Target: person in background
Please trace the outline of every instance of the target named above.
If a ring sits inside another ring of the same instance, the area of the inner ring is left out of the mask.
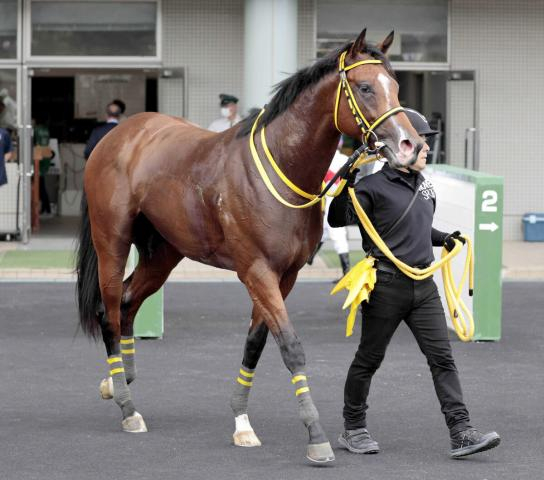
[[[55,152],[50,149],[50,132],[42,118],[36,118],[33,129],[34,144],[36,147],[40,147],[39,174],[39,195],[41,204],[39,213],[45,215],[51,215],[51,208],[50,201],[46,186],[45,177],[49,170],[51,162],[55,155]]]
[[[499,445],[500,437],[496,432],[482,433],[473,427],[463,397],[457,368],[452,353],[445,316],[438,290],[432,276],[424,280],[413,280],[396,268],[372,242],[359,223],[363,239],[363,248],[376,259],[377,281],[368,301],[361,304],[362,320],[360,344],[347,374],[344,391],[344,431],[339,438],[340,445],[353,453],[378,453],[380,447],[367,430],[367,401],[373,376],[383,361],[388,345],[400,322],[404,320],[412,332],[429,365],[436,393],[449,431],[451,444],[450,457],[456,458],[488,450]],[[418,153],[416,162],[409,168],[392,168],[386,163],[378,173],[363,177],[354,187],[357,198],[379,234],[397,258],[412,267],[426,268],[434,261],[433,246],[444,246],[449,252],[455,247],[455,240],[466,242],[458,231],[449,234],[435,230],[432,226],[436,200],[433,184],[420,173],[425,167],[429,145],[425,143]],[[330,205],[328,220],[333,227],[340,227],[358,220],[346,188]],[[406,109],[406,114],[417,132],[424,139],[438,132],[432,130],[424,116],[414,110]],[[414,428],[424,428],[418,419],[410,419],[416,422]],[[352,173],[348,181],[353,185],[356,176]]]
[[[349,247],[347,236],[347,226],[334,228],[329,223],[327,218],[330,206],[332,201],[332,197],[326,195],[325,214],[324,225],[328,235],[332,242],[335,250],[338,255],[343,276],[350,270]],[[331,180],[340,168],[344,165],[348,158],[347,156],[341,153],[343,141],[341,136],[337,151],[336,151],[325,177],[324,182],[327,183]],[[330,194],[334,193],[342,178],[338,178],[334,185],[329,191]]]
[[[8,182],[5,164],[5,162],[10,161],[12,156],[12,146],[11,137],[8,131],[4,128],[0,128],[0,187]]]
[[[87,160],[98,143],[103,137],[119,124],[119,120],[122,114],[120,106],[113,102],[107,105],[106,112],[107,117],[106,122],[95,127],[92,131],[84,151],[84,158]]]
[[[123,122],[127,117],[125,114],[126,109],[126,105],[125,102],[120,99],[114,99],[111,104],[114,104],[118,106],[120,110],[119,123]]]
[[[225,94],[219,94],[221,118],[216,119],[209,125],[208,129],[214,132],[222,132],[230,128],[242,120],[241,119],[237,112],[239,99],[233,95]]]
[[[17,105],[15,101],[11,98],[7,89],[3,87],[0,91],[0,128],[11,130],[16,130],[17,126]]]

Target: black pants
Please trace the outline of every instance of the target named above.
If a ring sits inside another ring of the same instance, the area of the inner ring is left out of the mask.
[[[469,415],[463,400],[458,374],[452,355],[444,312],[436,285],[432,277],[421,281],[412,280],[403,274],[378,271],[378,278],[369,303],[363,303],[362,308],[363,313],[361,341],[348,373],[345,386],[343,415],[346,429],[366,428],[366,419],[367,401],[372,377],[384,358],[387,347],[400,322],[404,320],[414,335],[422,352],[426,357],[431,371],[435,389],[448,427],[452,434],[469,427]]]
[[[51,213],[51,209],[50,202],[46,187],[45,181],[45,177],[43,175],[39,175],[39,193],[41,205],[40,213]]]

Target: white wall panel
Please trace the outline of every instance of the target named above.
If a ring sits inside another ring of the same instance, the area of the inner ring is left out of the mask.
[[[188,68],[188,119],[204,127],[219,115],[218,93],[230,93],[240,97],[241,113],[245,113],[244,99],[242,98],[243,86],[244,56],[243,52],[244,18],[244,0],[162,0],[162,8],[163,62],[166,67],[184,66]],[[299,66],[308,65],[315,57],[315,0],[298,0],[298,36],[297,59]],[[161,111],[178,116],[182,114],[183,104],[183,81],[175,79],[161,79],[159,83],[159,106]]]
[[[542,92],[542,80],[544,76],[544,57],[542,50],[544,43],[544,0],[451,0],[451,63],[454,70],[476,70],[478,82],[478,120],[480,132],[480,170],[505,177],[505,197],[504,201],[505,225],[504,240],[518,240],[522,238],[521,219],[523,213],[530,211],[544,211],[544,163],[542,156],[541,116],[544,109],[544,96]]]
[[[219,93],[228,93],[241,97],[243,76],[243,0],[199,0],[162,0],[163,63],[167,67],[184,66],[188,68],[188,119],[206,128],[211,121],[219,116]],[[183,97],[182,80],[167,80],[159,82],[159,102],[161,109],[167,113],[178,115],[182,115]]]

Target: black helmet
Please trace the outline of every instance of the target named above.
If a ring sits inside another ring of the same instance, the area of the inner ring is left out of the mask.
[[[428,136],[437,135],[438,131],[432,129],[424,115],[413,109],[406,108],[405,112],[412,125],[418,134]]]

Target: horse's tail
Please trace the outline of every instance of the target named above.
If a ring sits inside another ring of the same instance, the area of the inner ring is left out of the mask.
[[[99,317],[99,311],[101,303],[98,274],[98,261],[96,251],[92,242],[91,229],[85,192],[83,190],[81,205],[81,222],[77,252],[77,263],[76,267],[77,277],[77,296],[80,324],[83,331],[90,337],[97,338],[100,330]]]

